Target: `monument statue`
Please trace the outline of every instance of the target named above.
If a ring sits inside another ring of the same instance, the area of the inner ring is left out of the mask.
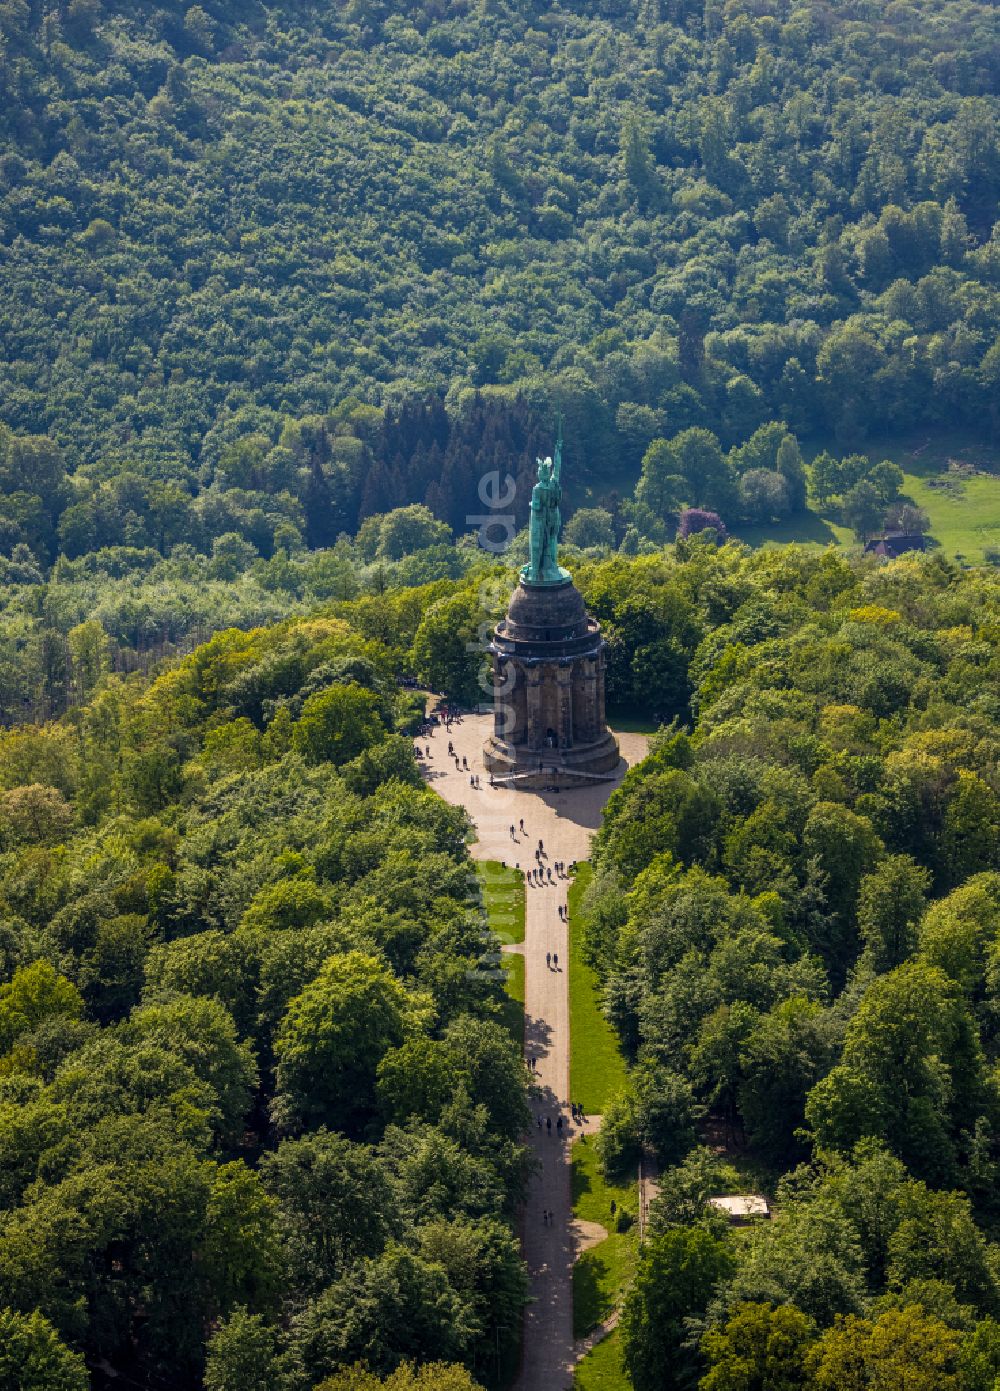
[[[561,496],[561,460],[562,436],[561,422],[553,458],[537,459],[537,481],[532,489],[529,530],[529,563],[520,570],[521,583],[531,586],[560,585],[570,581],[570,574],[558,564],[558,543],[561,526],[560,500]]]
[[[606,721],[607,648],[598,622],[587,612],[584,600],[568,572],[559,565],[562,430],[560,425],[554,458],[539,459],[530,505],[529,563],[521,568],[518,586],[510,598],[506,616],[496,626],[491,644],[494,728],[484,747],[484,763],[493,784],[552,790],[616,779],[620,756],[618,744]]]

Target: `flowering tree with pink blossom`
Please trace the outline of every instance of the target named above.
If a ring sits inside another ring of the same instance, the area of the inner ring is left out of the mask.
[[[720,544],[726,540],[728,535],[726,527],[720,515],[713,511],[697,508],[686,508],[680,513],[678,532],[679,538],[685,538],[707,530],[714,530]]]

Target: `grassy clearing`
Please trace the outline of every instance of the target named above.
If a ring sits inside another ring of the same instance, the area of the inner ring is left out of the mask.
[[[636,717],[614,712],[609,718],[609,724],[614,732],[639,734],[652,736],[658,732],[659,726],[648,717]]]
[[[852,542],[851,533],[811,509],[798,515],[765,525],[737,525],[732,528],[732,533],[735,538],[755,548],[799,544],[825,546]]]
[[[618,1208],[637,1218],[638,1210],[637,1185],[632,1183],[623,1185],[607,1182],[597,1161],[596,1149],[592,1138],[581,1137],[573,1143],[571,1155],[571,1193],[574,1215],[585,1221],[597,1222],[609,1229],[612,1223],[610,1205],[613,1200]]]
[[[523,1047],[524,1037],[525,961],[521,953],[504,953],[502,962],[506,972],[505,990],[507,998],[504,1003],[503,1014],[503,1023]]]
[[[638,1230],[635,1222],[638,1197],[636,1184],[622,1186],[607,1183],[600,1171],[593,1142],[582,1138],[574,1144],[572,1152],[572,1194],[574,1215],[584,1220],[601,1224],[610,1234],[578,1259],[573,1272],[573,1317],[575,1338],[584,1337],[610,1316],[619,1305],[635,1271],[638,1248]],[[618,1213],[627,1213],[632,1219],[627,1231],[615,1231],[616,1218],[610,1209],[613,1201]]]
[[[931,434],[927,430],[868,440],[853,450],[831,438],[803,443],[803,453],[808,463],[824,448],[837,456],[860,451],[875,460],[890,459],[904,470],[903,493],[929,514],[931,536],[946,556],[971,564],[982,564],[985,547],[1000,546],[1000,450],[967,431],[943,430]],[[730,529],[735,537],[754,547],[770,547],[790,544],[856,546],[856,539],[834,514],[811,509],[801,515],[765,526],[738,525]],[[621,471],[571,500],[573,507],[601,505],[613,487],[624,497],[632,494],[638,477],[634,472]],[[948,475],[948,463],[955,458],[985,471],[959,485],[957,490],[930,487],[931,481]],[[627,721],[613,721],[613,726],[627,732],[649,732],[643,727],[632,728]]]
[[[584,892],[592,877],[591,867],[585,863],[579,868],[568,895],[570,923],[569,936],[570,1038],[571,1042],[570,1087],[572,1098],[581,1104],[586,1114],[601,1114],[609,1097],[625,1086],[626,1070],[615,1033],[601,1011],[599,984],[596,974],[583,960],[582,947],[585,924],[580,905]]]
[[[931,534],[946,555],[954,557],[971,564],[982,563],[986,547],[1000,547],[1000,478],[980,475],[952,484],[949,479],[947,489],[931,487],[928,477],[907,474],[904,481],[904,490],[931,518]]]
[[[525,886],[521,872],[496,860],[477,861],[477,870],[481,883],[484,905],[490,925],[501,942],[505,944],[523,943],[525,935]]]
[[[590,1352],[577,1367],[573,1384],[576,1391],[631,1391],[632,1384],[623,1364],[620,1335],[617,1328]]]
[[[968,433],[947,431],[930,437],[925,433],[867,442],[859,451],[876,460],[889,459],[900,467],[904,473],[903,494],[929,514],[931,538],[946,556],[972,564],[983,563],[985,547],[1000,546],[1000,454]],[[735,527],[733,535],[753,546],[774,546],[792,543],[850,546],[858,544],[849,529],[841,525],[835,514],[813,511],[772,525]],[[951,459],[986,471],[966,479],[948,472]],[[834,441],[825,441],[805,451],[809,460],[825,447],[838,456],[848,451]]]
[[[928,513],[931,535],[945,555],[973,564],[983,563],[985,547],[1000,545],[1000,456],[968,432],[946,431],[931,436],[925,432],[885,441],[873,442],[862,451],[875,459],[887,458],[898,465],[904,472],[903,493]],[[948,470],[951,460],[984,471],[966,479]]]

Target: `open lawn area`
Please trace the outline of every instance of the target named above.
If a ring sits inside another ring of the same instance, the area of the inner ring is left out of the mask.
[[[525,960],[521,953],[504,953],[502,960],[506,973],[505,989],[507,998],[504,1005],[503,1018],[505,1024],[511,1033],[523,1047],[524,1038]]]
[[[653,735],[657,733],[659,726],[648,716],[631,716],[617,712],[609,714],[609,725],[614,732]]]
[[[487,860],[476,863],[481,885],[484,905],[490,926],[502,943],[507,944],[523,943],[525,935],[525,887],[522,873],[515,868],[502,865],[500,861]]]
[[[574,1391],[629,1391],[632,1385],[622,1361],[620,1332],[616,1329],[606,1338],[599,1342],[577,1367],[574,1378]]]
[[[593,1141],[583,1138],[574,1143],[572,1150],[572,1198],[574,1215],[585,1221],[600,1223],[610,1234],[605,1239],[585,1252],[574,1266],[573,1282],[574,1337],[585,1337],[618,1308],[635,1271],[638,1251],[637,1184],[617,1185],[607,1183],[600,1170]],[[619,1214],[625,1214],[624,1231],[615,1230]],[[612,1201],[617,1211],[612,1215]]]
[[[615,1032],[601,1011],[599,983],[596,973],[583,960],[582,947],[585,923],[581,909],[581,902],[592,876],[592,869],[588,863],[579,867],[568,894],[569,919],[570,1001],[570,1037],[571,1041],[570,1086],[572,1099],[582,1105],[586,1114],[601,1115],[609,1097],[624,1086],[626,1070]]]
[[[875,460],[889,459],[903,469],[903,494],[926,512],[930,521],[930,537],[945,555],[968,564],[983,564],[986,548],[1000,547],[1000,452],[969,435],[958,432],[945,432],[932,436],[925,433],[870,441],[856,450]],[[767,526],[735,526],[732,534],[752,546],[773,546],[794,543],[853,546],[858,544],[850,529],[843,526],[833,512],[822,515],[812,508],[805,513]],[[809,461],[825,447],[838,456],[850,451],[830,440],[803,451]],[[980,470],[968,478],[949,469],[950,460]]]
[[[971,564],[983,563],[985,548],[1000,548],[1000,477],[980,474],[970,478],[953,480],[950,476],[929,477],[907,474],[903,489],[931,518],[931,535],[946,555]]]

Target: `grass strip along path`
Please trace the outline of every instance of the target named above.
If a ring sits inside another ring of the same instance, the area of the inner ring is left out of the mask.
[[[586,863],[579,867],[568,893],[569,926],[570,1048],[570,1086],[572,1098],[581,1105],[587,1115],[602,1115],[609,1098],[624,1087],[626,1079],[626,1065],[618,1044],[617,1035],[602,1011],[600,983],[596,973],[585,961],[583,955],[585,920],[582,910],[582,900],[593,877],[592,867]]]
[[[504,959],[521,958],[507,978],[507,991],[519,993],[523,968],[525,1058],[532,1064],[534,1127],[528,1141],[537,1164],[522,1213],[522,1250],[528,1268],[531,1300],[525,1314],[522,1362],[515,1391],[565,1391],[571,1387],[579,1351],[573,1332],[573,1264],[584,1242],[573,1214],[571,1144],[586,1128],[573,1118],[570,1106],[570,957],[568,925],[562,913],[571,884],[554,865],[584,862],[614,781],[547,794],[489,786],[487,778],[471,782],[469,773],[482,773],[482,746],[492,727],[492,717],[471,715],[427,738],[424,773],[430,786],[451,803],[465,808],[476,830],[471,856],[485,867],[484,895],[487,911],[504,941]],[[523,930],[517,900],[509,876],[490,872],[505,863],[519,873],[533,869],[540,840],[544,845],[545,879],[525,886]],[[621,737],[622,756],[631,764],[646,754],[647,739],[628,732]],[[465,763],[460,771],[445,746],[448,739]],[[592,1227],[591,1237],[606,1235]]]
[[[484,907],[490,927],[505,948],[517,947],[523,950],[504,950],[502,966],[506,973],[505,989],[507,998],[502,1021],[522,1046],[524,1041],[525,965],[523,946],[525,934],[525,907],[526,891],[522,872],[497,860],[482,860],[475,864],[480,883]]]
[[[592,1137],[575,1141],[572,1150],[572,1200],[574,1217],[585,1222],[599,1222],[610,1234],[581,1255],[573,1270],[573,1327],[575,1338],[585,1337],[615,1313],[635,1272],[638,1254],[638,1185],[620,1186],[607,1183],[600,1170]],[[591,865],[580,865],[568,895],[569,922],[571,1050],[571,1093],[589,1116],[602,1114],[609,1099],[626,1084],[626,1066],[615,1032],[603,1013],[599,978],[583,957],[586,922],[582,903],[594,875]],[[629,1391],[631,1384],[621,1361],[620,1335],[614,1330],[591,1350],[575,1369],[575,1391]]]
[[[503,945],[523,944],[525,936],[525,901],[526,893],[523,875],[520,871],[497,860],[485,860],[477,862],[476,867],[481,886],[484,906],[491,927]]]
[[[575,1264],[573,1276],[574,1338],[584,1338],[614,1314],[635,1271],[638,1246],[637,1210],[638,1194],[635,1184],[623,1186],[608,1183],[602,1175],[592,1140],[582,1136],[572,1147],[572,1196],[574,1215],[584,1221],[600,1223],[609,1233],[607,1238],[585,1252]]]

